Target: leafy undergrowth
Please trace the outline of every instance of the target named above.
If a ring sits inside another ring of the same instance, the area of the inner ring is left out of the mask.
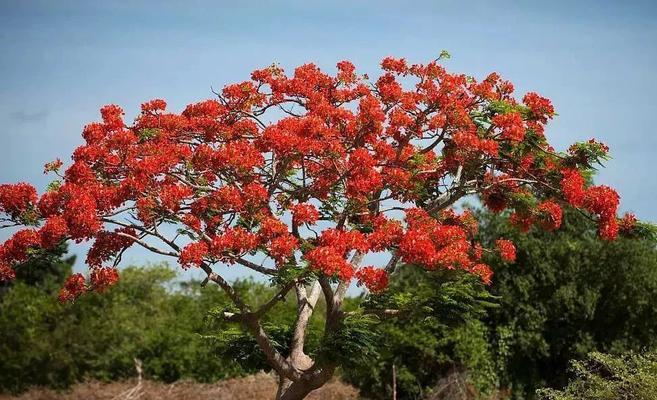
[[[276,380],[272,375],[261,373],[255,375],[222,381],[215,384],[203,384],[187,381],[168,384],[149,381],[145,380],[140,383],[137,379],[120,382],[107,383],[95,382],[89,382],[75,385],[68,391],[59,393],[46,389],[34,388],[16,397],[0,395],[0,400],[193,400],[247,400],[274,399],[276,390]],[[359,398],[356,389],[335,379],[309,395],[306,399],[313,400],[354,400]]]

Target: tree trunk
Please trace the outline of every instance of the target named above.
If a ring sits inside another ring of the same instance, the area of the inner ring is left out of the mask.
[[[276,400],[303,400],[311,391],[321,388],[333,375],[335,368],[334,366],[326,366],[320,370],[312,370],[313,361],[305,354],[301,352],[290,358],[288,360],[292,361],[296,367],[305,371],[303,375],[297,380],[293,381],[283,376],[279,376],[279,382],[276,396]]]
[[[311,383],[311,382],[304,380],[294,381],[281,377],[279,380],[279,384],[276,396],[276,400],[301,400],[305,398],[311,391],[315,389]]]

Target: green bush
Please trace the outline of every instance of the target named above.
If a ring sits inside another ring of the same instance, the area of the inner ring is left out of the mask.
[[[654,400],[657,396],[657,356],[654,352],[642,355],[632,353],[621,356],[613,356],[595,352],[588,355],[586,360],[573,362],[571,369],[575,376],[569,383],[564,390],[542,389],[536,393],[541,400]]]
[[[154,266],[147,268],[125,268],[120,283],[103,294],[88,294],[72,304],[61,305],[56,298],[56,293],[24,282],[18,282],[4,294],[0,303],[0,352],[3,356],[0,365],[0,390],[7,392],[19,392],[32,385],[41,385],[56,388],[65,388],[78,381],[88,378],[113,380],[135,375],[134,358],[142,360],[145,375],[150,378],[170,382],[183,378],[212,381],[245,373],[235,361],[216,357],[211,346],[199,335],[207,328],[204,319],[208,309],[226,302],[225,295],[215,288],[208,287],[201,290],[198,284],[175,289],[171,288],[175,273],[165,266]]]

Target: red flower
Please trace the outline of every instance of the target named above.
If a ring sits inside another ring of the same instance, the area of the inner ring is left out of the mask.
[[[154,99],[141,105],[141,109],[143,113],[151,113],[159,111],[164,111],[166,108],[167,104],[164,100],[158,99]]]
[[[405,59],[401,58],[385,57],[381,63],[381,66],[384,70],[394,72],[400,74],[406,72],[407,68],[407,64]]]
[[[209,248],[206,242],[200,241],[202,242],[194,242],[187,245],[183,248],[180,254],[179,258],[179,262],[183,268],[187,268],[191,266],[200,266],[203,262],[205,256],[209,253]]]
[[[310,251],[305,255],[305,259],[310,263],[311,268],[320,271],[329,276],[335,276],[344,281],[350,281],[354,273],[353,266],[345,260],[343,253],[330,246],[320,246]]]
[[[338,79],[343,82],[348,84],[355,82],[355,66],[351,62],[347,61],[342,61],[337,63],[338,75]]]
[[[388,220],[382,215],[379,215],[375,220],[373,224],[373,230],[367,237],[371,251],[382,251],[389,248],[398,243],[403,233],[403,231],[400,221]]]
[[[633,213],[626,213],[623,217],[619,222],[619,231],[627,235],[632,234],[635,230],[638,221],[636,217]]]
[[[516,261],[516,249],[513,243],[508,240],[500,239],[495,242],[498,251],[503,260],[512,263]]]
[[[557,229],[561,226],[562,218],[562,210],[560,206],[553,201],[547,200],[538,205],[537,209],[542,215],[542,227],[546,230],[551,231]]]
[[[95,291],[101,292],[105,291],[109,287],[117,283],[119,279],[118,269],[114,268],[104,267],[106,268],[98,268],[93,270],[90,276],[91,286]]]
[[[585,183],[584,179],[579,171],[575,169],[565,169],[561,171],[563,178],[561,184],[562,191],[567,201],[574,207],[579,207],[584,203],[585,191],[584,185]]]
[[[37,202],[37,195],[36,191],[32,185],[25,183],[18,183],[16,184],[6,184],[0,185],[0,212],[8,214],[14,218],[18,217],[18,216],[29,208],[33,204]]]
[[[269,245],[269,256],[271,257],[279,263],[282,263],[286,260],[292,257],[294,253],[298,246],[298,240],[293,235],[286,234],[272,239]]]
[[[63,204],[63,200],[61,194],[56,191],[50,191],[52,192],[47,192],[42,195],[38,202],[38,207],[39,211],[43,217],[49,217],[59,213]]]
[[[308,224],[314,224],[319,218],[319,213],[315,207],[311,204],[297,204],[290,207],[293,214],[294,220],[296,223],[301,224],[307,223]]]
[[[616,191],[609,187],[604,185],[600,186],[592,186],[586,191],[585,200],[585,207],[591,212],[597,214],[602,217],[610,217],[615,216],[619,203],[620,198]]]
[[[62,167],[63,163],[58,157],[56,160],[49,162],[44,165],[44,174],[45,174],[52,171],[57,171]]]
[[[521,115],[516,112],[511,112],[513,113],[502,114],[494,116],[492,120],[493,124],[501,129],[503,138],[515,142],[519,142],[523,140],[525,135],[525,129],[523,120]]]
[[[87,265],[93,268],[98,268],[102,266],[102,264],[112,259],[116,254],[132,245],[135,241],[129,237],[137,237],[135,230],[131,228],[119,228],[112,232],[101,231],[97,233],[93,244],[88,252],[86,261]]]
[[[68,228],[65,219],[61,216],[54,216],[49,218],[39,232],[41,240],[41,246],[45,248],[52,248],[59,244],[64,239],[68,233]]]
[[[533,216],[523,213],[515,212],[511,214],[510,219],[511,224],[515,226],[519,229],[524,232],[528,232],[534,222]]]
[[[591,186],[586,192],[584,206],[591,212],[598,215],[598,230],[601,237],[607,240],[612,240],[617,237],[619,229],[616,215],[620,198],[616,191],[609,187],[604,186]]]
[[[609,219],[601,218],[598,223],[598,230],[600,237],[606,240],[613,240],[617,238],[619,230],[618,221],[614,218]]]
[[[10,281],[14,279],[16,275],[14,270],[9,264],[5,262],[0,260],[0,282]]]
[[[86,281],[83,275],[79,273],[77,273],[68,277],[63,287],[60,291],[59,296],[59,301],[62,302],[74,301],[76,299],[81,295],[87,291]]]
[[[474,265],[470,268],[470,272],[474,274],[479,276],[484,284],[490,285],[492,281],[493,272],[487,264],[479,263]]]
[[[502,212],[507,208],[508,204],[507,202],[508,200],[506,192],[501,188],[494,188],[486,192],[485,192],[483,197],[483,201],[487,208],[496,213]]]
[[[38,232],[33,229],[23,229],[16,232],[11,238],[6,241],[0,249],[0,260],[10,263],[21,263],[27,261],[29,257],[29,250],[38,248],[41,243]]]
[[[120,106],[114,105],[107,105],[101,108],[101,113],[104,125],[107,129],[112,130],[118,129],[124,127],[122,116],[124,115],[123,111]]]
[[[226,228],[223,234],[214,237],[210,246],[209,253],[214,256],[218,257],[223,260],[228,262],[232,262],[234,257],[240,256],[253,250],[258,246],[259,242],[257,236],[240,227],[234,228]]]
[[[88,193],[83,191],[79,188],[75,187],[71,194],[62,214],[66,220],[71,237],[78,240],[86,239],[90,238],[100,230],[101,224],[97,214],[96,203],[95,199]]]
[[[529,108],[533,115],[533,117],[540,121],[545,122],[554,115],[554,109],[549,99],[542,97],[537,94],[533,92],[528,92],[523,98],[523,103]]]
[[[359,284],[364,284],[371,292],[376,293],[381,292],[387,288],[388,284],[388,275],[386,271],[382,269],[372,266],[368,266],[360,269],[356,272],[355,276],[358,280]]]

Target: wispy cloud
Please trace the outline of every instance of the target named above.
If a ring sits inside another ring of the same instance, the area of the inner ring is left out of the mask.
[[[44,121],[48,118],[49,112],[46,110],[42,110],[34,112],[29,112],[21,110],[22,111],[15,111],[10,114],[11,119],[17,122],[22,123],[27,123],[40,122]]]

